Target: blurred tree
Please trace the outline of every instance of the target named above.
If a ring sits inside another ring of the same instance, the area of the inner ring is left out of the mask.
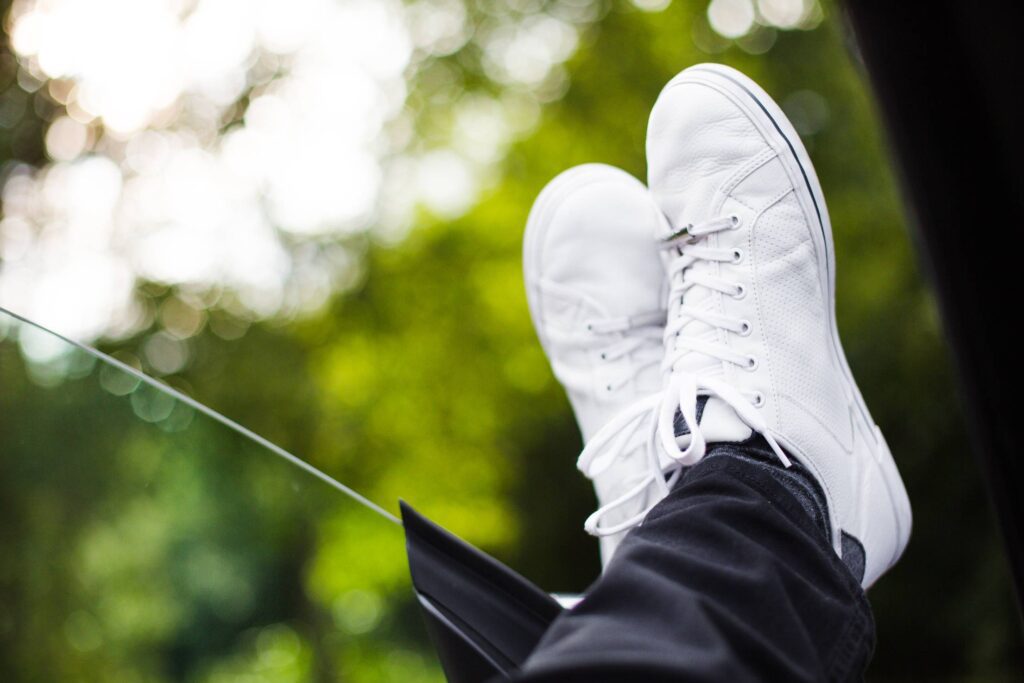
[[[469,25],[479,28],[575,7],[580,31],[575,55],[539,91],[539,120],[488,174],[480,200],[460,217],[421,208],[413,232],[398,242],[368,234],[355,239],[359,275],[321,311],[297,320],[255,323],[224,310],[199,311],[198,332],[185,341],[191,362],[165,378],[388,506],[402,496],[439,522],[510,563],[550,590],[582,590],[598,571],[596,545],[580,529],[595,501],[573,464],[581,445],[571,413],[530,328],[520,273],[521,234],[530,205],[545,182],[572,164],[594,161],[616,164],[643,179],[646,117],[662,85],[687,64],[709,60],[727,62],[756,78],[786,109],[807,143],[828,197],[838,253],[838,315],[851,365],[903,471],[915,508],[916,527],[905,560],[871,592],[880,635],[871,680],[1003,680],[1018,675],[1019,638],[1004,561],[968,446],[934,308],[917,272],[871,99],[834,7],[814,8],[796,31],[756,23],[728,39],[705,3],[632,3],[466,1]],[[93,399],[85,380],[70,379],[56,389],[34,389],[8,345],[0,369],[0,511],[3,527],[0,571],[0,658],[16,680],[101,670],[108,677],[223,681],[260,676],[274,680],[438,680],[407,590],[400,537],[378,520],[323,492],[299,503],[284,494],[261,499],[283,470],[210,426],[196,423],[169,442],[124,409]],[[426,58],[412,79],[408,105],[418,145],[443,144],[456,122],[452,102],[509,91],[479,44],[471,42],[450,54]],[[153,312],[151,329],[109,347],[138,357],[153,372],[146,345],[166,328],[161,306],[177,306],[177,289],[149,284],[142,292]],[[0,132],[0,150],[26,161],[39,162],[41,126],[36,108],[25,105],[26,122]],[[83,575],[81,554],[100,546],[106,528],[123,543],[124,564]],[[168,460],[167,449],[191,455],[154,484],[158,492],[142,502],[137,495],[140,462]],[[19,98],[13,61],[0,62],[0,110]],[[206,589],[187,583],[191,562],[208,561]],[[250,607],[226,613],[212,603],[233,599]],[[136,615],[123,635],[115,637],[122,611]],[[97,629],[111,639],[97,646],[87,636]],[[79,604],[114,604],[106,614]],[[37,435],[14,446],[8,434]],[[89,435],[69,450],[68,434]]]

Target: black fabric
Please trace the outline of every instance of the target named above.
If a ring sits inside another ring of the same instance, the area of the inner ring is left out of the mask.
[[[531,653],[562,608],[553,598],[518,574],[421,515],[402,500],[400,504],[411,578],[432,640],[449,683],[484,680],[493,674],[517,669]]]
[[[546,681],[840,681],[861,679],[874,647],[874,625],[869,605],[857,579],[831,549],[821,524],[796,489],[779,480],[756,452],[761,446],[754,440],[746,444],[718,444],[678,482],[674,489],[623,542],[603,576],[590,589],[580,605],[556,618],[516,680],[535,683]]]
[[[726,457],[737,458],[753,464],[788,490],[824,537],[829,537],[831,526],[825,496],[815,478],[795,458],[790,458],[791,463],[789,467],[784,466],[765,439],[756,433],[743,443],[723,443],[711,444],[705,457]]]
[[[680,410],[677,408],[673,421],[674,433],[679,436],[690,434],[690,428]],[[698,396],[696,406],[695,414],[698,425],[701,423],[703,413],[709,398],[708,396]]]

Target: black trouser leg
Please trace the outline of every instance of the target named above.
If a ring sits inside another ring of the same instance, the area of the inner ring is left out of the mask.
[[[874,647],[874,624],[866,598],[858,582],[828,544],[821,517],[814,519],[805,496],[772,474],[771,467],[751,456],[759,447],[754,443],[715,446],[711,455],[690,469],[672,491],[624,541],[611,564],[580,605],[557,618],[525,665],[518,681],[801,681],[861,679]]]

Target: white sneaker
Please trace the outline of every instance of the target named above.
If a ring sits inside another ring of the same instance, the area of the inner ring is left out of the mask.
[[[826,498],[836,553],[864,556],[863,587],[867,587],[897,561],[908,541],[911,525],[910,505],[903,483],[881,432],[873,422],[848,367],[835,324],[834,299],[835,262],[830,223],[819,182],[799,137],[780,109],[764,91],[743,74],[722,65],[699,65],[681,72],[662,91],[651,114],[647,137],[650,190],[671,227],[656,233],[666,251],[670,285],[665,361],[670,373],[658,425],[658,446],[682,464],[692,464],[703,456],[706,442],[743,441],[754,431],[762,434],[785,465],[787,452],[809,470],[820,484]],[[678,410],[693,431],[678,438],[672,425]],[[698,418],[698,396],[709,397]]]
[[[531,210],[524,238],[524,272],[528,301],[534,325],[555,374],[566,390],[586,444],[598,440],[614,442],[614,458],[596,458],[584,453],[578,465],[593,481],[603,515],[588,520],[588,530],[601,536],[601,561],[606,565],[624,535],[653,502],[668,493],[663,478],[652,470],[641,424],[653,425],[652,415],[662,383],[659,367],[663,354],[665,278],[657,245],[650,237],[663,219],[644,185],[625,172],[609,166],[588,164],[565,171],[545,187]]]

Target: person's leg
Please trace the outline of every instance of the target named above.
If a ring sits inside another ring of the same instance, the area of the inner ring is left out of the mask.
[[[644,523],[628,534],[602,577],[579,605],[556,620],[526,664],[519,680],[533,682],[635,680],[710,681],[772,680],[801,681],[859,679],[874,648],[874,627],[869,605],[854,573],[864,570],[853,552],[846,555],[850,570],[830,547],[824,501],[813,478],[775,464],[774,455],[759,436],[741,444],[718,444],[680,480],[668,497],[650,512]]]

